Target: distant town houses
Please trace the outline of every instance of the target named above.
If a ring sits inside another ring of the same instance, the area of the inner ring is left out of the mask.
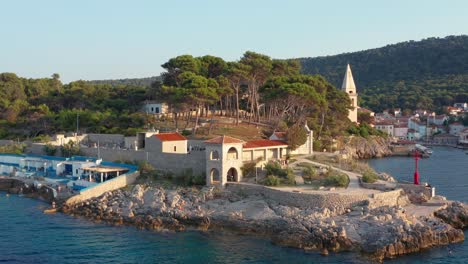
[[[460,132],[459,137],[459,143],[461,144],[468,145],[468,128],[465,128]]]
[[[373,113],[370,109],[358,108],[359,112],[364,113],[372,113],[371,118],[372,120],[371,125],[377,129],[384,132],[396,140],[401,140],[424,141],[436,144],[452,145],[461,144],[468,144],[467,134],[468,128],[460,121],[468,111],[468,103],[456,103],[452,106],[445,107],[446,114],[439,114],[423,109],[418,109],[414,111],[412,115],[404,116],[400,108],[384,110],[380,113]]]
[[[468,109],[468,103],[464,102],[466,103],[455,103],[454,106],[456,108],[463,109],[461,110],[467,111]]]

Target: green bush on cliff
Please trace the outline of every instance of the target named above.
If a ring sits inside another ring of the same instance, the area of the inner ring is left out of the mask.
[[[19,154],[23,154],[26,147],[25,145],[21,144],[14,144],[10,145],[0,146],[0,153],[4,153]]]
[[[328,186],[343,187],[347,187],[349,183],[349,179],[347,175],[345,174],[334,171],[333,170],[327,178],[325,178],[324,186]]]
[[[378,180],[378,176],[374,171],[368,170],[362,174],[362,181],[366,183],[373,183],[377,181]]]
[[[295,177],[294,173],[293,172],[288,170],[288,173],[285,179],[283,179],[283,183],[287,185],[294,185],[296,184]]]
[[[250,163],[245,163],[241,168],[241,169],[243,176],[244,177],[248,178],[249,177],[254,177],[256,172],[256,162],[248,162]]]
[[[264,185],[271,186],[278,186],[280,183],[280,178],[276,176],[272,175],[270,175],[266,177],[264,181]]]
[[[43,150],[47,156],[55,156],[55,155],[57,151],[57,147],[49,143],[48,143],[44,145]]]
[[[266,175],[275,175],[284,178],[286,178],[288,173],[287,170],[283,169],[282,168],[279,162],[269,162],[269,163],[265,165]]]
[[[206,179],[204,175],[206,175],[203,173],[195,176],[192,169],[185,169],[178,177],[177,176],[175,181],[186,186],[202,185],[206,185]]]
[[[302,172],[304,178],[311,179],[313,179],[317,177],[317,172],[315,168],[311,165],[307,164],[309,165],[306,165]]]

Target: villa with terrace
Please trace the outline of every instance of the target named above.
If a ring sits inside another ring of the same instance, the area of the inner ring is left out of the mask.
[[[132,173],[136,171],[137,167],[133,165],[108,162],[96,158],[75,156],[70,158],[66,158],[50,156],[34,155],[0,154],[0,174],[7,176],[30,180],[41,181],[51,186],[56,187],[60,186],[69,188],[78,191],[97,186],[100,184],[118,177],[127,173]]]

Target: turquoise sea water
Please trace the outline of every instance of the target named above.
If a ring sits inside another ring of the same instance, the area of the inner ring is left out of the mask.
[[[131,227],[111,226],[61,214],[46,215],[41,212],[48,205],[39,201],[11,195],[7,198],[5,193],[0,193],[0,263],[7,263],[364,263],[368,262],[357,254],[351,253],[332,254],[324,258],[315,252],[309,252],[272,245],[268,240],[249,236],[240,236],[231,234],[203,233],[199,232],[165,233],[141,230]],[[421,171],[433,167],[428,173],[432,185],[437,187],[438,192],[452,199],[468,200],[468,172],[462,167],[467,165],[468,156],[456,149],[437,149],[431,159],[423,160]],[[436,248],[424,252],[402,257],[388,262],[393,263],[468,263],[468,243],[464,243]],[[409,170],[411,161],[406,158],[392,158],[369,161],[377,169],[384,168],[394,175],[406,165]],[[443,174],[438,170],[453,162],[462,166],[444,170]],[[448,180],[445,175],[459,175]]]

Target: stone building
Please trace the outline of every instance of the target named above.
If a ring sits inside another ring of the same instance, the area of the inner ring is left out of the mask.
[[[205,141],[206,169],[206,181],[207,185],[225,185],[228,181],[239,182],[242,176],[241,169],[243,163],[241,155],[243,145],[245,142],[241,140],[227,136],[221,136]]]
[[[349,110],[348,117],[352,122],[357,123],[357,116],[358,106],[357,104],[358,96],[355,85],[350,66],[348,63],[342,86],[342,90],[347,93],[351,100],[351,105],[353,108]]]
[[[242,178],[242,173],[241,168],[246,163],[254,162],[256,167],[262,167],[267,163],[271,161],[276,161],[284,165],[289,150],[286,142],[278,140],[272,140],[266,139],[247,141],[247,142],[228,136],[221,136],[205,141],[206,169],[206,179],[207,185],[224,185],[228,182],[239,182]]]
[[[313,154],[313,131],[305,124],[304,128],[307,134],[307,139],[305,143],[294,150],[289,150],[289,154],[297,155],[306,154]],[[287,142],[287,133],[285,132],[275,132],[268,138],[271,140],[277,140],[285,142]]]
[[[173,133],[158,133],[146,138],[145,143],[145,149],[149,150],[152,152],[171,153],[184,154],[188,153],[187,143],[187,139],[179,133],[175,132]]]
[[[143,105],[143,111],[148,114],[167,114],[169,109],[167,104],[165,103],[158,102],[154,101],[145,101]]]

